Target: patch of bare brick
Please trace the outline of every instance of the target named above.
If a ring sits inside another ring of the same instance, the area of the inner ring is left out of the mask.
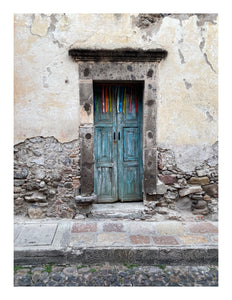
[[[130,240],[132,244],[150,244],[150,237],[148,236],[136,235],[132,235],[131,237],[130,235]]]
[[[188,224],[188,228],[191,233],[218,233],[218,228],[212,224],[210,223],[195,223],[191,224]]]
[[[179,244],[177,240],[174,237],[170,236],[154,236],[152,237],[155,244],[158,245],[177,245]]]
[[[96,232],[97,230],[97,224],[95,223],[91,223],[85,224],[77,223],[73,225],[72,229],[72,233],[85,232]]]
[[[103,225],[103,231],[106,232],[121,232],[125,231],[123,229],[123,224],[109,223],[107,223]]]

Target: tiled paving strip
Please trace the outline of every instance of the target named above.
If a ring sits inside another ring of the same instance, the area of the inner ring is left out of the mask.
[[[98,246],[129,246],[127,245],[136,246],[159,246],[198,245],[212,243],[217,244],[217,242],[214,238],[217,231],[217,227],[210,223],[194,222],[185,224],[177,222],[153,223],[137,221],[106,221],[100,222],[94,221],[86,222],[74,222],[72,229],[72,234],[75,239],[75,233],[79,235],[76,237],[76,241],[81,242],[81,236],[83,239],[85,246],[94,246],[95,243]]]

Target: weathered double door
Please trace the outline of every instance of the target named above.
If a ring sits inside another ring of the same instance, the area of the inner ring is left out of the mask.
[[[116,84],[94,84],[94,123],[95,127],[94,146],[95,164],[94,185],[95,193],[98,197],[98,202],[133,201],[137,201],[142,200],[142,107],[142,86],[129,84]]]

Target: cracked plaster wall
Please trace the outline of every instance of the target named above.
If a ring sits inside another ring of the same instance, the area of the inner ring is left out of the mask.
[[[193,14],[64,14],[16,14],[15,20],[15,143],[21,142],[28,138],[35,136],[55,136],[60,142],[68,142],[79,137],[79,106],[78,65],[68,57],[68,51],[71,47],[86,48],[104,48],[109,49],[130,47],[135,49],[139,48],[146,49],[162,48],[168,51],[168,57],[159,64],[157,82],[157,146],[173,150],[179,167],[188,172],[212,155],[212,146],[217,140],[217,27],[218,19],[216,14],[199,15]]]

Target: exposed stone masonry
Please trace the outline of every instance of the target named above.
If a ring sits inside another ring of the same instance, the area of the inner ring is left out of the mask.
[[[28,216],[32,218],[59,217],[57,218],[73,218],[79,213],[79,209],[76,204],[75,200],[75,196],[79,195],[80,189],[80,161],[79,142],[76,140],[66,143],[61,143],[53,137],[34,137],[14,146],[14,207],[16,215]],[[157,151],[158,163],[158,172],[157,193],[156,200],[150,201],[145,201],[145,218],[156,213],[166,219],[183,220],[183,216],[188,212],[191,216],[198,215],[213,220],[217,220],[218,206],[218,168],[217,143],[213,144],[214,154],[198,166],[191,172],[185,172],[178,168],[176,162],[174,152],[168,149],[158,147]]]
[[[67,143],[61,143],[53,137],[35,137],[26,140],[22,143],[15,145],[14,150],[14,204],[15,214],[27,215],[31,218],[53,217],[68,218],[72,218],[76,213],[76,208],[74,198],[80,186],[79,179],[80,179],[79,160],[79,145],[77,140]]]
[[[155,201],[155,207],[154,212],[165,215],[169,215],[169,219],[181,219],[181,213],[188,211],[195,215],[203,215],[214,220],[217,220],[218,206],[218,160],[217,151],[218,143],[213,144],[214,154],[206,160],[200,165],[196,167],[194,171],[190,172],[184,172],[178,168],[176,164],[174,152],[168,149],[158,148],[158,177],[159,179],[157,185],[157,201]],[[173,213],[174,211],[180,213]]]

